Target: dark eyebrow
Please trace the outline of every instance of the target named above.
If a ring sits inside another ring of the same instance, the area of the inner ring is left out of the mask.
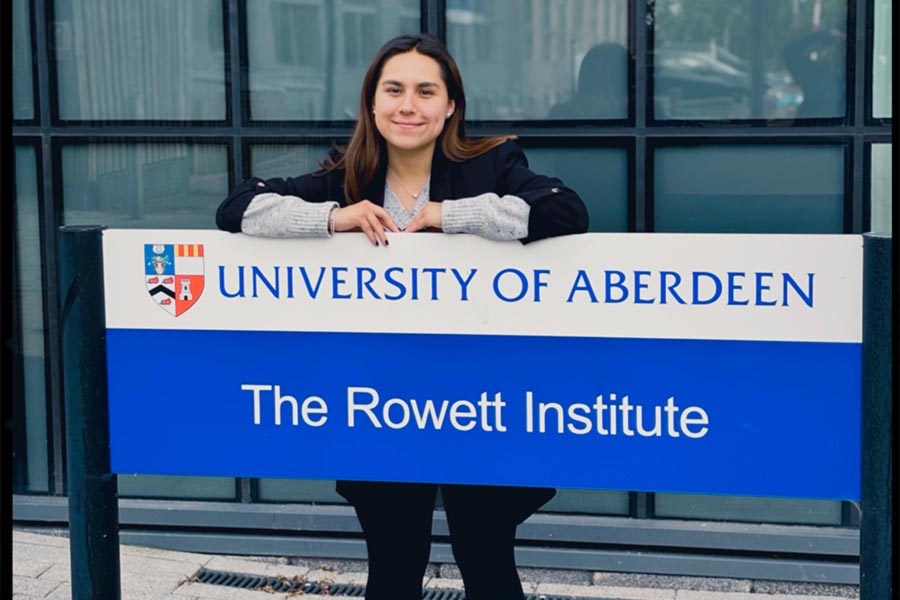
[[[438,87],[438,83],[427,81],[419,83],[416,87],[420,89],[428,87]],[[393,86],[403,87],[403,84],[401,82],[394,80],[386,80],[382,82],[382,86],[387,85],[395,85]]]

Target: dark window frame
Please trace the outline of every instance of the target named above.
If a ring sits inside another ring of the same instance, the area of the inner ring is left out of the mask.
[[[746,144],[758,138],[761,143],[833,144],[837,138],[845,149],[845,233],[860,233],[870,225],[871,144],[892,142],[892,119],[872,118],[873,0],[848,0],[847,60],[846,83],[862,91],[845,93],[846,117],[822,120],[652,121],[652,63],[653,29],[646,20],[652,13],[645,2],[629,2],[628,118],[619,120],[495,121],[470,121],[467,125],[470,136],[506,133],[518,134],[526,148],[530,145],[601,146],[624,140],[628,148],[628,231],[652,231],[647,210],[652,207],[653,150],[668,139],[674,145],[687,145],[693,140]],[[56,345],[58,307],[52,304],[57,290],[56,234],[62,219],[61,148],[69,144],[86,143],[206,142],[227,145],[229,187],[249,174],[249,145],[256,143],[306,143],[349,138],[354,121],[255,121],[251,119],[248,77],[247,0],[222,0],[226,117],[223,121],[59,121],[55,55],[49,30],[53,20],[53,0],[28,0],[31,37],[35,119],[13,121],[13,143],[35,145],[39,176],[38,193],[41,200],[43,281],[49,300],[45,304],[48,383],[47,389],[50,495],[65,495],[65,426],[60,387],[61,367]],[[420,28],[446,41],[446,0],[419,0]],[[632,493],[634,517],[653,518],[653,493]],[[235,478],[235,490],[241,502],[254,501],[258,480]]]

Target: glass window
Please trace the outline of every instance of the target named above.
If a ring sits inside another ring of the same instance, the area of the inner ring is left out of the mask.
[[[570,513],[616,515],[627,516],[629,512],[629,492],[571,489],[558,489],[554,498],[540,508],[541,513]]]
[[[842,146],[822,145],[720,145],[683,147],[661,147],[655,151],[653,195],[654,230],[660,232],[774,233],[843,233],[844,173],[844,150]]]
[[[656,119],[759,119],[843,117],[845,113],[845,70],[847,0],[804,0],[763,2],[759,0],[657,0],[653,23],[653,110]]]
[[[35,118],[33,85],[32,46],[28,0],[14,0],[13,7],[13,119],[30,120]]]
[[[892,144],[872,144],[871,149],[871,170],[870,174],[871,180],[871,220],[870,231],[874,232],[892,234]]]
[[[526,152],[530,168],[538,173],[558,177],[567,185],[577,191],[587,205],[590,218],[590,232],[627,231],[628,171],[628,160],[627,151],[621,148],[571,148],[527,147]],[[317,170],[319,166],[316,161],[324,159],[331,145],[252,144],[250,148],[251,166],[251,175],[263,178],[280,177],[291,177]]]
[[[892,0],[875,0],[873,17],[874,29],[873,56],[873,118],[892,118]]]
[[[65,145],[62,150],[62,186],[64,202],[64,224],[69,225],[103,225],[125,228],[182,228],[215,229],[215,211],[228,192],[228,171],[227,146],[218,144],[155,143],[125,144],[121,143]]]
[[[263,179],[295,177],[315,171],[320,168],[317,161],[323,161],[332,146],[318,144],[314,145],[266,144],[254,144],[250,146],[250,152],[251,176],[259,177]]]
[[[840,501],[808,500],[702,495],[659,493],[655,495],[655,515],[659,517],[781,523],[802,524],[842,525],[842,506]]]
[[[466,88],[467,118],[475,120],[578,119],[622,119],[628,117],[628,0],[587,0],[577,3],[548,0],[447,0],[447,45],[459,66]]]
[[[14,391],[15,407],[12,417],[16,420],[13,463],[15,491],[49,492],[47,398],[45,378],[46,360],[44,341],[43,300],[44,294],[42,280],[40,211],[36,157],[34,147],[18,145],[15,149],[16,221],[15,235],[16,243],[16,292],[18,299],[22,369],[21,378],[14,375],[14,385],[21,383],[21,388]]]
[[[628,230],[628,161],[627,150],[620,148],[586,148],[527,147],[526,152],[530,168],[537,173],[557,177],[581,196],[587,206],[590,220],[589,232],[623,232]]]
[[[420,17],[418,3],[401,0],[376,0],[368,2],[316,2],[308,0],[256,0],[247,9],[250,109],[253,120],[353,120],[357,117],[360,90],[365,70],[381,45],[400,33],[418,33]]]
[[[223,16],[221,0],[56,0],[52,32],[57,70],[60,119],[68,120],[164,120],[168,121],[203,120],[226,120]]]
[[[347,504],[346,500],[335,491],[335,480],[305,480],[283,479],[260,479],[259,484],[259,497],[261,501],[280,502],[304,502],[338,504]]]
[[[127,228],[215,228],[214,212],[228,192],[227,147],[223,145],[168,143],[120,144],[104,143],[64,146],[62,152],[64,219],[65,225],[102,225]],[[119,494],[124,497],[175,497],[235,499],[235,479],[219,477],[179,477],[148,475],[119,475]]]
[[[170,476],[148,475],[117,475],[119,497],[181,498],[234,500],[236,496],[236,479],[220,477]]]

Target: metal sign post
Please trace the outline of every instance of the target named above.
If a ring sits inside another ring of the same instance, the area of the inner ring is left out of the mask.
[[[110,459],[102,247],[102,227],[62,227],[61,232],[61,315],[64,374],[64,398],[66,410],[67,463],[72,600],[117,600],[121,597],[117,489],[117,476],[110,471]]]
[[[893,495],[896,489],[897,479],[892,463],[894,448],[892,389],[892,237],[867,234],[864,238],[863,358],[862,401],[862,494],[860,536],[860,597],[867,600],[893,598],[893,525],[892,521]]]

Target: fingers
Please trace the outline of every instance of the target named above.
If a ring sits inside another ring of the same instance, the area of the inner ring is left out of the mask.
[[[386,229],[393,232],[400,232],[399,228],[386,210],[379,206],[373,204],[374,213]]]
[[[363,200],[353,205],[337,209],[334,215],[334,221],[335,231],[363,231],[374,246],[382,245],[387,246],[389,243],[387,238],[386,231],[398,232],[399,228],[387,212],[381,207],[372,203],[367,200]]]
[[[366,230],[369,237],[375,244],[376,246],[380,244],[386,246],[388,245],[386,234],[381,222],[375,212],[368,212],[365,216],[368,227]]]

